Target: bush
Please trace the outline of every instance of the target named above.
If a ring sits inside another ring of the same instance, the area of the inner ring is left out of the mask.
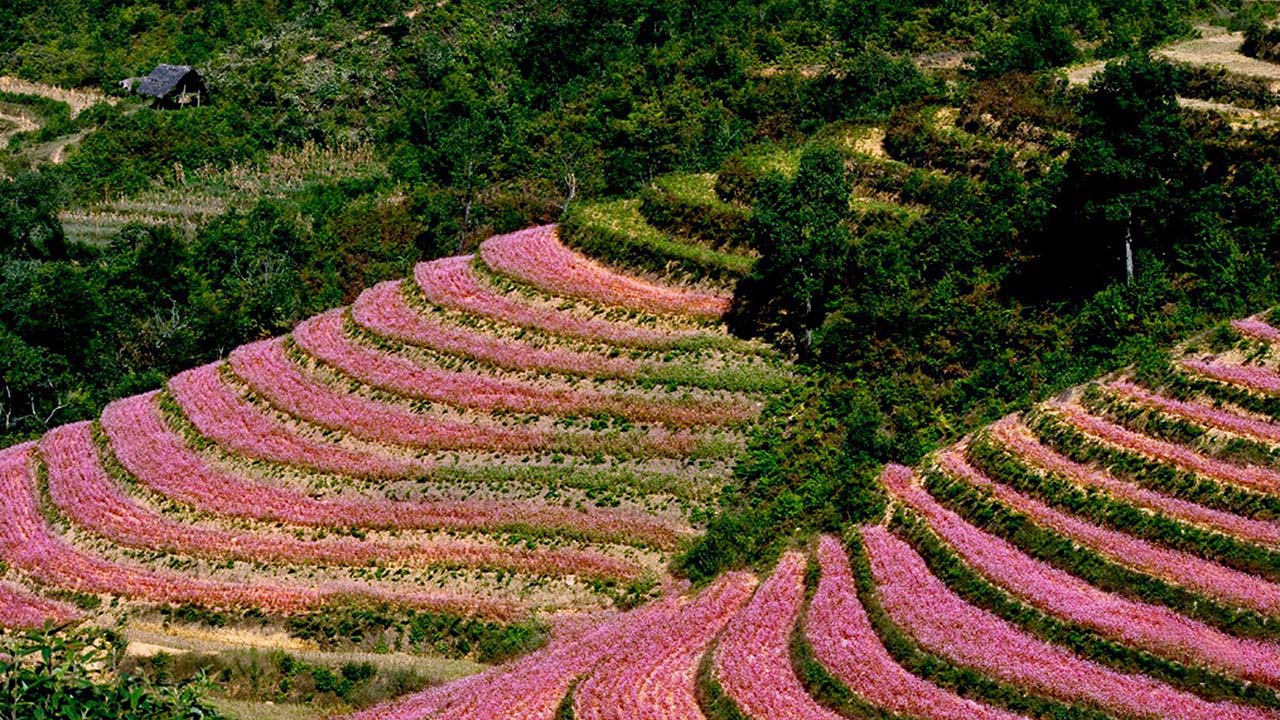
[[[22,633],[0,633],[0,703],[11,717],[77,720],[214,720],[219,715],[201,702],[200,696],[206,685],[202,677],[174,686],[157,685],[119,671],[126,641],[114,632],[98,630],[71,631],[41,630]]]

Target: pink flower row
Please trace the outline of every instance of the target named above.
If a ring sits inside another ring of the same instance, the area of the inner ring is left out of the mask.
[[[1280,543],[1280,523],[1251,519],[1160,493],[1116,478],[1110,474],[1073,461],[1040,443],[1025,426],[1013,416],[1008,416],[990,427],[992,437],[1013,452],[1041,468],[1061,476],[1078,485],[1096,489],[1144,508],[1253,542],[1276,545]]]
[[[699,335],[698,331],[666,331],[620,322],[581,317],[571,313],[533,306],[497,293],[481,284],[475,277],[472,254],[447,258],[419,264],[414,273],[415,280],[427,299],[438,305],[481,315],[523,327],[600,343],[650,348],[666,347]]]
[[[1078,429],[1108,443],[1221,481],[1270,493],[1280,492],[1280,473],[1254,465],[1243,466],[1225,462],[1197,453],[1189,448],[1140,434],[1090,414],[1079,406],[1071,403],[1056,403],[1048,406]]]
[[[548,225],[490,238],[481,245],[480,256],[486,265],[496,271],[554,294],[585,298],[606,305],[615,305],[648,312],[689,315],[706,318],[718,318],[729,309],[730,297],[659,285],[617,273],[567,248],[560,242],[555,225]]]
[[[1118,393],[1124,397],[1164,412],[1184,418],[1193,422],[1240,435],[1245,435],[1271,442],[1280,442],[1280,425],[1244,416],[1197,402],[1189,402],[1167,397],[1150,391],[1129,381],[1122,380],[1107,384],[1107,388]]]
[[[1092,629],[1121,642],[1174,659],[1216,669],[1250,681],[1280,686],[1280,648],[1274,644],[1232,637],[1163,607],[1137,602],[1104,592],[1073,576],[1025,554],[1006,541],[982,531],[941,505],[913,481],[913,474],[906,467],[889,465],[881,479],[896,499],[910,506],[925,519],[931,529],[979,574],[1042,611]]]
[[[583,679],[575,694],[575,716],[590,718],[701,718],[693,693],[694,677],[701,648],[709,643],[721,624],[745,602],[754,580],[746,574],[733,573],[721,578],[695,598],[668,597],[631,612],[615,616],[579,637],[554,640],[548,648],[509,664],[354,714],[350,720],[416,720],[427,717],[444,720],[544,720],[553,717],[576,680]]]
[[[368,347],[352,340],[343,331],[344,310],[336,310],[309,319],[294,329],[293,338],[304,351],[347,374],[375,387],[403,395],[485,411],[504,410],[525,413],[563,414],[610,414],[642,421],[654,421],[682,425],[724,424],[749,420],[758,413],[758,406],[750,401],[695,401],[657,400],[638,394],[604,393],[586,389],[560,390],[541,387],[534,383],[420,365],[407,358]]]
[[[214,607],[250,606],[277,612],[294,612],[314,607],[330,600],[354,594],[437,611],[483,615],[496,618],[513,617],[517,609],[508,604],[443,593],[438,594],[379,591],[346,583],[312,587],[215,582],[177,574],[123,566],[80,551],[52,533],[40,513],[36,501],[37,490],[32,468],[34,445],[26,444],[0,451],[0,559],[20,569],[43,584],[90,593],[116,595],[163,603],[189,603]]]
[[[390,404],[337,390],[310,376],[288,358],[282,337],[241,346],[231,353],[229,363],[235,374],[274,406],[308,422],[372,441],[438,450],[461,449],[512,453],[551,449],[645,456],[652,455],[682,457],[697,454],[713,440],[686,429],[650,428],[642,431],[622,433],[562,432],[554,433],[434,419]]]
[[[939,455],[939,462],[943,469],[954,477],[988,490],[1006,506],[1029,517],[1036,523],[1051,529],[1124,565],[1191,589],[1222,601],[1270,615],[1280,615],[1280,586],[1253,576],[1189,554],[1155,545],[1126,534],[1106,529],[1059,511],[986,477],[963,458],[962,449],[952,448]]]
[[[255,392],[283,411],[312,423],[373,441],[436,449],[454,448],[517,452],[534,450],[545,446],[549,439],[546,434],[532,430],[488,427],[479,424],[440,421],[354,394],[340,392],[309,376],[288,358],[282,337],[239,346],[229,355],[228,362],[233,371]]]
[[[335,443],[312,440],[301,436],[254,405],[225,383],[219,364],[215,363],[174,375],[167,385],[186,418],[202,435],[231,451],[248,457],[360,477],[394,477],[419,475],[431,468],[433,463],[423,460],[392,457],[347,449]]]
[[[817,660],[853,693],[867,702],[897,714],[922,720],[1015,720],[1021,716],[960,697],[912,674],[897,663],[881,643],[855,590],[848,556],[838,540],[824,535],[819,541],[818,556],[821,574],[817,590],[810,605],[805,624],[805,633]]]
[[[562,549],[533,550],[474,540],[440,539],[417,545],[365,541],[349,538],[303,541],[288,535],[225,531],[171,521],[130,499],[100,465],[88,422],[59,427],[47,433],[38,446],[48,469],[48,488],[51,500],[73,522],[119,544],[145,549],[210,557],[266,562],[324,564],[358,566],[381,562],[421,566],[446,565],[496,568],[538,574],[571,574],[602,578],[636,578],[643,572],[637,565],[596,552]]]
[[[643,718],[670,720],[701,717],[697,696],[697,672],[702,655],[731,617],[737,613],[750,597],[756,580],[748,573],[728,573],[687,605],[670,624],[652,623],[652,636],[635,643],[628,651],[600,664],[592,674],[578,685],[574,698],[574,717],[583,720],[637,720]]]
[[[1247,336],[1273,343],[1280,343],[1280,330],[1266,322],[1256,317],[1250,317],[1233,321],[1232,326],[1241,333]]]
[[[790,637],[799,615],[804,596],[803,580],[806,564],[804,556],[791,551],[782,557],[770,578],[762,583],[748,607],[730,621],[714,654],[713,671],[725,693],[746,716],[753,718],[787,718],[791,720],[839,720],[841,716],[820,705],[807,693],[792,667],[790,655]]]
[[[49,622],[57,624],[73,621],[80,616],[79,610],[67,604],[42,598],[13,583],[0,581],[0,628],[21,629],[38,628]]]
[[[1226,383],[1240,385],[1250,389],[1268,393],[1280,393],[1280,373],[1263,367],[1203,361],[1188,358],[1181,361],[1181,365],[1186,369],[1198,374]]]
[[[1074,655],[1066,649],[1046,643],[1006,621],[963,601],[929,570],[912,548],[879,525],[862,530],[879,598],[890,617],[930,651],[1014,685],[1069,701],[1090,703],[1123,715],[1193,720],[1242,720],[1274,717],[1269,711],[1222,702],[1210,702],[1141,675],[1122,674]]]
[[[312,526],[352,526],[412,529],[491,529],[517,525],[556,528],[602,540],[641,541],[670,548],[691,535],[692,529],[638,513],[608,509],[594,509],[589,512],[535,502],[515,503],[474,500],[403,501],[318,499],[303,493],[278,487],[216,469],[185,443],[184,439],[166,426],[154,392],[111,403],[103,412],[101,422],[113,454],[129,472],[150,490],[201,510],[231,516]]]
[[[617,378],[636,378],[648,366],[629,357],[608,357],[600,353],[589,353],[554,347],[542,348],[523,341],[506,338],[432,318],[411,307],[402,295],[400,281],[387,281],[362,292],[352,307],[352,315],[357,323],[379,335],[505,368],[515,370]]]

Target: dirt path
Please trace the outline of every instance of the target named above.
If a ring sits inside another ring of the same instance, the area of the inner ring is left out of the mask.
[[[41,83],[32,82],[11,76],[0,76],[0,91],[18,94],[39,96],[67,103],[73,118],[86,109],[102,101],[112,105],[118,102],[117,98],[108,97],[96,89],[90,88],[81,88],[67,89]]]
[[[134,656],[148,657],[162,652],[173,655],[188,653],[227,653],[281,650],[307,662],[332,666],[350,662],[370,662],[381,671],[413,670],[435,683],[456,679],[486,669],[486,665],[466,660],[436,656],[427,656],[404,653],[328,652],[315,649],[313,645],[280,633],[264,634],[226,628],[200,628],[176,625],[165,628],[156,623],[134,622],[127,626],[124,633],[129,643],[127,653]]]
[[[1280,90],[1280,64],[1262,61],[1242,55],[1243,33],[1229,32],[1219,26],[1199,25],[1195,29],[1200,33],[1200,37],[1177,42],[1155,51],[1156,56],[1195,66],[1220,66],[1234,74],[1272,81],[1273,91]],[[1086,84],[1104,67],[1107,61],[1099,61],[1066,69],[1069,82],[1074,85]]]

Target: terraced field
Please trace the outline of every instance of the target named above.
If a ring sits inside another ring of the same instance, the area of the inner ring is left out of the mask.
[[[1280,718],[1280,431],[1280,328],[1252,317],[1178,349],[1166,371],[1108,377],[999,422],[936,454],[917,469],[889,465],[881,478],[891,500],[883,522],[820,538],[810,547],[787,553],[763,582],[748,573],[729,573],[694,595],[665,598],[514,663],[360,714],[361,720],[413,718],[872,718]]]
[[[729,337],[717,323],[729,300],[722,290],[668,285],[616,272],[562,245],[554,225],[489,239],[476,254],[420,264],[412,277],[371,287],[352,305],[309,319],[288,335],[238,347],[227,359],[179,374],[159,390],[111,403],[97,420],[58,427],[39,440],[0,451],[0,623],[19,627],[75,620],[154,619],[158,607],[190,608],[188,614],[231,612],[269,622],[339,608],[382,607],[496,625],[531,624],[557,633],[671,591],[668,559],[696,535],[767,395],[790,382],[788,367],[767,347]]]

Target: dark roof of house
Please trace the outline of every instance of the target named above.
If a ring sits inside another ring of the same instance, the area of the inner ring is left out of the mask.
[[[135,87],[135,93],[156,98],[164,98],[173,91],[180,81],[193,71],[192,66],[160,64]]]

